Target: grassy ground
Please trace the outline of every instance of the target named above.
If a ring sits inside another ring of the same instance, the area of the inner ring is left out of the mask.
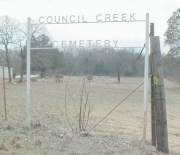
[[[67,122],[67,117],[64,112],[65,106],[65,89],[68,94],[67,106],[68,116],[74,128],[79,126],[77,117],[79,109],[80,93],[82,81],[82,77],[64,77],[63,83],[56,83],[54,79],[44,79],[32,82],[32,107],[33,125],[30,138],[27,134],[26,123],[26,94],[25,83],[7,84],[7,97],[8,121],[3,121],[4,114],[3,110],[2,93],[0,95],[1,102],[0,107],[0,154],[25,155],[23,154],[44,155],[51,154],[56,155],[63,154],[98,155],[103,154],[110,155],[108,154],[141,155],[148,155],[159,154],[150,144],[150,110],[148,117],[148,123],[147,142],[145,145],[141,144],[143,120],[143,86],[131,96],[121,105],[99,126],[92,131],[88,137],[83,137],[72,133]],[[95,77],[91,83],[87,82],[87,90],[89,90],[89,102],[91,105],[91,115],[87,129],[94,125],[99,120],[115,105],[123,99],[127,94],[141,83],[143,79],[139,78],[122,78],[120,84],[116,83],[116,79],[111,77]],[[171,154],[180,154],[180,111],[179,113],[180,105],[180,86],[173,82],[165,81],[167,104],[169,138],[169,142]],[[68,85],[69,90],[64,88]]]

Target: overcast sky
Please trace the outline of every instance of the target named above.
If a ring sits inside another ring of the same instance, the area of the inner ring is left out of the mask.
[[[171,15],[173,11],[177,10],[178,7],[180,7],[180,0],[127,0],[123,1],[119,0],[71,0],[28,0],[0,0],[0,15],[8,15],[25,22],[27,17],[29,16],[34,19],[37,19],[41,16],[52,16],[72,15],[70,14],[79,15],[85,15],[87,18],[97,16],[95,15],[99,13],[104,14],[108,13],[110,14],[119,13],[117,14],[126,13],[136,13],[136,19],[145,19],[145,13],[149,11],[150,17],[150,22],[155,22],[155,33],[161,37],[161,43],[163,43],[164,37],[163,35],[167,27],[166,21]],[[142,46],[144,42],[145,36],[145,23],[108,23],[104,24],[89,24],[67,25],[49,25],[48,28],[52,38],[55,40],[64,40],[95,39],[117,39],[122,42],[122,46]]]

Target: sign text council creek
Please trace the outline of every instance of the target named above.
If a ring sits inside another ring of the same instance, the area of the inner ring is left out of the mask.
[[[42,16],[38,19],[40,24],[62,24],[79,23],[93,23],[110,22],[132,22],[136,21],[135,14],[136,13],[123,13],[119,14],[116,13],[112,14],[96,14],[94,18],[90,20],[84,15],[75,15],[57,16]]]

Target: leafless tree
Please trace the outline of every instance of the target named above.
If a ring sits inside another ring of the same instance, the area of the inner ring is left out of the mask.
[[[7,16],[4,16],[0,18],[0,43],[2,47],[5,52],[5,57],[8,69],[9,81],[10,82],[12,82],[12,80],[10,66],[9,51],[10,46],[11,46],[15,43],[17,28],[18,28],[17,25],[16,21],[11,18]]]
[[[20,78],[19,82],[22,82],[23,80],[23,76],[25,71],[26,61],[26,40],[27,36],[26,27],[28,25],[24,24],[21,24],[19,27],[18,31],[16,33],[16,44],[18,47],[20,51],[20,58],[21,62],[20,73]],[[42,24],[38,24],[34,25],[34,23],[31,30],[31,37],[37,37],[37,36],[42,34],[47,33],[45,28],[44,28]]]

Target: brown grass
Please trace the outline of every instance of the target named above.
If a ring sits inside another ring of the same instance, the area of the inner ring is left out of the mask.
[[[52,79],[40,80],[32,83],[32,114],[34,124],[41,124],[37,127],[32,129],[32,135],[29,142],[26,132],[26,119],[25,106],[26,102],[25,89],[25,83],[7,84],[7,108],[9,121],[5,122],[3,120],[3,104],[0,105],[0,113],[1,117],[0,124],[0,145],[4,145],[7,150],[0,150],[0,155],[1,152],[23,154],[63,154],[78,153],[80,154],[94,151],[94,154],[101,154],[99,151],[103,148],[102,153],[111,154],[132,154],[137,155],[151,153],[155,155],[156,151],[148,145],[140,146],[140,140],[142,135],[143,119],[143,87],[141,88],[123,104],[107,119],[91,133],[91,137],[77,137],[72,135],[65,117],[64,105],[65,87],[66,82],[68,82],[70,87],[68,102],[68,111],[72,122],[75,122],[78,118],[76,114],[78,111],[79,101],[82,79],[84,77],[69,77],[65,76],[62,83],[57,83]],[[91,103],[91,118],[88,124],[87,129],[100,119],[116,104],[143,80],[140,78],[121,78],[121,84],[116,84],[116,78],[108,77],[93,77],[93,81],[90,84],[89,102]],[[175,83],[165,80],[166,90],[169,137],[170,150],[176,154],[180,154],[180,111],[179,113],[180,105],[180,86]],[[149,110],[148,119],[148,133],[147,138],[149,144],[150,142],[150,112]],[[17,136],[21,139],[17,141],[18,145],[15,149],[11,143]],[[6,129],[7,126],[12,126],[11,130]],[[0,96],[2,102],[2,92]],[[37,143],[42,145],[36,145]]]

